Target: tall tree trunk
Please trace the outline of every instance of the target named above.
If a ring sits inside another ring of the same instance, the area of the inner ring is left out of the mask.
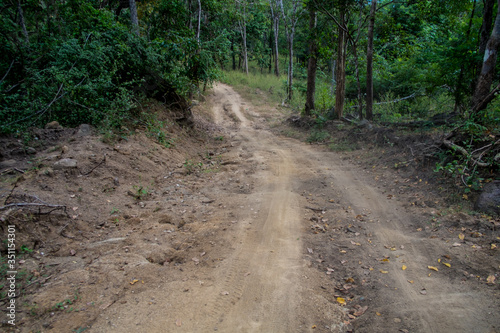
[[[201,12],[202,14],[201,5],[201,0],[198,0],[198,17],[197,24],[196,39],[199,46],[200,42],[200,38],[201,22]]]
[[[315,87],[316,81],[317,59],[317,52],[318,48],[317,43],[317,32],[316,34],[317,16],[316,11],[313,4],[310,2],[309,15],[310,13],[309,22],[309,29],[311,34],[310,38],[309,47],[308,72],[307,73],[307,89],[306,93],[305,114],[309,116],[311,114],[311,110],[315,110]]]
[[[288,100],[291,101],[293,97],[293,53],[294,33],[294,28],[292,28],[292,30],[289,34],[288,38],[289,52],[289,56],[288,75]]]
[[[455,104],[453,113],[458,111],[462,106],[463,94],[465,87],[463,83],[463,79],[465,70],[465,62],[462,62],[460,68],[459,76],[456,82],[455,91],[454,93],[455,97]],[[473,6],[469,20],[468,28],[466,32],[465,40],[468,44],[470,36],[472,25],[475,13],[476,5],[476,0],[473,0]],[[464,58],[466,55],[464,53]]]
[[[25,41],[29,46],[29,37],[26,26],[23,12],[20,0],[18,0],[17,7],[19,15],[19,23],[22,29],[23,33],[25,37]]]
[[[339,27],[338,42],[337,59],[336,82],[336,91],[335,110],[336,118],[340,119],[343,115],[344,108],[345,96],[346,60],[345,44],[346,34],[345,30]],[[345,9],[341,7],[339,21],[342,27],[346,26],[345,25]]]
[[[139,35],[139,30],[138,17],[136,4],[135,0],[129,0],[130,10],[131,20],[133,32],[137,35]]]
[[[276,16],[274,20],[274,48],[275,52],[274,56],[275,60],[275,74],[278,78],[280,76],[279,63],[279,47],[278,43],[279,37],[279,16]]]
[[[368,29],[368,35],[367,58],[367,66],[366,89],[366,117],[369,121],[373,119],[373,47],[374,31],[375,15],[377,3],[377,0],[372,0],[372,4],[370,13],[370,17]]]
[[[480,30],[479,49],[479,54],[484,54],[490,35],[491,28],[493,21],[494,8],[495,0],[484,0],[484,5],[483,10],[481,32]],[[477,73],[479,74],[481,70],[482,64],[480,61],[477,68]]]
[[[232,66],[233,70],[236,70],[236,57],[234,49],[234,39],[231,39],[231,46],[232,62]]]
[[[279,50],[278,46],[279,32],[279,9],[281,6],[281,2],[282,0],[277,1],[276,4],[276,9],[273,5],[273,1],[271,0],[270,1],[271,12],[273,29],[274,41],[274,59],[275,71],[274,71],[276,76],[279,77],[280,74],[279,69]]]
[[[481,111],[486,108],[488,104],[495,96],[495,94],[490,94],[490,90],[495,74],[495,70],[498,53],[498,49],[500,44],[500,0],[498,0],[498,5],[497,14],[493,29],[485,49],[482,68],[472,99],[472,108],[473,112]]]
[[[246,21],[246,5],[243,5],[241,9],[239,10],[242,10],[241,15],[241,16],[238,20],[238,22],[242,39],[243,49],[242,48],[243,62],[244,70],[247,76],[249,74],[248,69],[248,57],[247,42]]]
[[[353,46],[353,53],[355,64],[355,72],[357,88],[358,106],[358,113],[359,119],[363,119],[363,101],[362,97],[360,80],[359,71],[359,59],[357,51],[357,43],[353,43],[352,48]]]

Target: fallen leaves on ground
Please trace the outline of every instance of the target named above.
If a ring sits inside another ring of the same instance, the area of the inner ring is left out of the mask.
[[[405,265],[403,265],[402,268],[403,271],[407,269],[407,266]]]
[[[451,264],[443,262],[442,264],[448,267],[449,268],[451,268]]]
[[[341,305],[345,305],[346,303],[345,299],[340,297],[336,297],[338,298],[336,299],[339,304]]]
[[[427,265],[428,269],[436,271],[438,271],[438,268],[433,266],[428,266]]]
[[[494,284],[496,279],[497,278],[493,275],[489,275],[487,279],[487,283],[490,284]]]
[[[133,285],[138,282],[140,281],[137,279],[132,280],[134,281],[128,282],[132,285]]]
[[[464,234],[460,233],[458,237],[460,240],[464,240],[465,236]]]
[[[383,274],[387,274],[389,272],[387,271],[381,270],[379,271]]]

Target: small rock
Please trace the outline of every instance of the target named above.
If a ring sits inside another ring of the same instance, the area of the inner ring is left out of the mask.
[[[53,121],[51,122],[50,122],[45,125],[45,129],[61,129],[62,127],[57,121]]]
[[[54,163],[54,169],[63,169],[76,168],[77,166],[77,160],[73,159],[65,158],[66,159],[62,159]]]
[[[0,169],[9,168],[15,167],[17,163],[17,161],[12,159],[8,160],[2,161],[0,163]]]
[[[394,318],[394,322],[397,323],[401,323],[401,319],[399,318]]]
[[[76,134],[76,137],[83,137],[90,136],[92,133],[92,128],[90,125],[86,124],[81,124],[83,125],[80,125]]]
[[[358,127],[363,128],[365,128],[370,130],[374,127],[373,126],[367,119],[364,119],[359,122]]]
[[[68,152],[69,150],[68,145],[67,147],[66,145],[62,147],[61,150],[62,154],[64,154]]]
[[[500,181],[495,181],[485,185],[480,195],[475,203],[474,208],[475,210],[494,215],[500,215]]]

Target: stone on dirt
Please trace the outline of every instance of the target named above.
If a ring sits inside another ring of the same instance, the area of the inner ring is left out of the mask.
[[[496,215],[500,215],[500,181],[495,181],[484,186],[482,192],[475,203],[474,209],[488,214]]]
[[[57,121],[53,121],[51,122],[50,122],[45,125],[45,129],[62,129],[62,127]]]
[[[67,169],[76,168],[77,166],[77,160],[68,158],[64,158],[54,163],[54,169]]]

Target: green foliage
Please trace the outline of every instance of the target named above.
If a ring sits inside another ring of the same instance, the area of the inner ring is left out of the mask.
[[[142,186],[144,185],[134,185],[133,187],[133,191],[130,192],[133,197],[137,200],[142,200],[146,198],[150,193],[150,189],[147,187]]]
[[[199,162],[200,163],[195,163],[194,161],[190,160],[186,160],[183,165],[186,170],[187,174],[191,174],[195,172],[197,169],[201,169],[203,167],[203,163]]]
[[[307,138],[306,141],[310,143],[317,142],[323,142],[330,138],[330,134],[326,131],[323,130],[313,129]]]
[[[146,126],[146,136],[153,138],[157,142],[166,148],[170,148],[173,144],[173,140],[169,137],[166,131],[168,127],[167,123],[158,119],[156,114],[143,112],[141,115],[142,121]]]
[[[163,1],[141,4],[140,11],[150,29],[149,35],[137,35],[131,32],[129,20],[126,16],[115,16],[111,7],[105,8],[99,3],[71,0],[47,5],[43,2],[27,1],[23,9],[29,40],[25,40],[21,27],[16,20],[17,6],[8,3],[2,9],[0,44],[5,46],[0,58],[0,72],[3,77],[0,82],[0,132],[23,133],[27,127],[43,125],[51,120],[57,120],[64,126],[75,126],[82,123],[99,125],[107,129],[117,130],[134,115],[133,110],[146,98],[154,97],[170,105],[198,88],[199,83],[209,83],[217,79],[219,74],[215,59],[227,49],[227,34],[223,32],[200,43],[182,19],[189,20],[191,16],[186,10],[183,1]],[[167,145],[167,140],[160,135],[158,140]]]

